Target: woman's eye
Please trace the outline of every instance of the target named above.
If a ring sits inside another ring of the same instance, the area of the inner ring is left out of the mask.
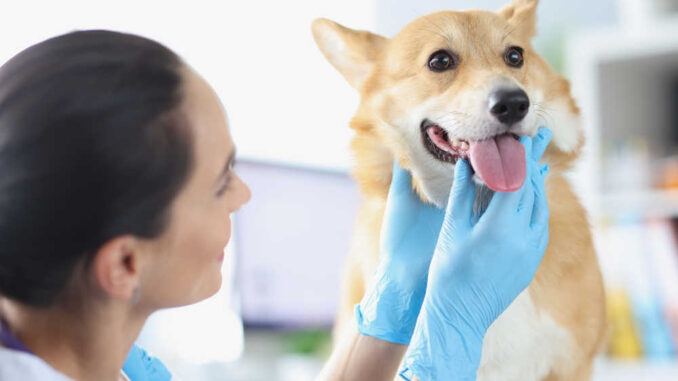
[[[225,174],[224,179],[221,186],[218,188],[217,193],[216,192],[217,197],[222,196],[228,189],[234,172],[234,168],[236,163],[236,161],[234,157],[230,162],[228,167],[228,171]]]
[[[451,54],[444,50],[440,50],[432,54],[429,59],[428,64],[429,69],[435,72],[442,72],[454,68],[456,64],[455,59]]]
[[[504,54],[504,59],[507,65],[509,66],[518,68],[522,66],[524,61],[523,54],[523,49],[516,46],[507,48]]]
[[[223,183],[218,189],[216,194],[218,197],[223,195],[229,187],[230,181],[230,173],[223,182]]]

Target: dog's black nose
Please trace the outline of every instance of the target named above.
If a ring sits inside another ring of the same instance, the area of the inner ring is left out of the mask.
[[[490,94],[489,101],[489,105],[490,113],[496,117],[500,122],[509,126],[523,119],[527,113],[530,105],[529,99],[526,93],[521,89],[500,89]]]

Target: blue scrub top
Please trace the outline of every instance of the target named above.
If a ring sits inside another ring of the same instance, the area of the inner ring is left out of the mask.
[[[146,351],[135,344],[132,348],[123,366],[123,371],[131,381],[169,381],[172,379],[172,375],[163,363],[156,358],[149,355]]]

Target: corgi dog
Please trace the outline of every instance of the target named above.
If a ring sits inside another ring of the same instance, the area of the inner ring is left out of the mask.
[[[381,224],[391,177],[394,158],[412,174],[414,188],[422,200],[444,208],[452,185],[455,163],[460,157],[469,158],[477,186],[476,207],[482,211],[495,191],[508,192],[517,190],[525,179],[525,163],[517,136],[535,136],[539,125],[553,130],[552,141],[542,159],[551,168],[545,182],[550,211],[549,224],[550,242],[533,282],[490,327],[484,339],[481,362],[477,374],[477,380],[586,380],[590,378],[594,358],[602,345],[605,328],[604,291],[587,215],[565,175],[581,152],[584,141],[578,110],[566,79],[554,72],[530,45],[536,31],[536,0],[516,0],[497,12],[473,10],[460,12],[442,11],[415,19],[391,39],[365,31],[352,30],[327,19],[316,19],[312,25],[314,39],[325,57],[360,94],[360,104],[349,126],[356,132],[351,144],[355,164],[352,172],[360,187],[363,198],[356,224],[345,274],[341,302],[335,328],[335,340],[353,320],[354,305],[360,301],[377,264]]]

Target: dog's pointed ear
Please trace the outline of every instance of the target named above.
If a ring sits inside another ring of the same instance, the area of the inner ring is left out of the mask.
[[[539,1],[540,0],[514,0],[512,3],[498,11],[498,14],[507,20],[515,30],[511,33],[515,33],[528,40],[535,36],[536,32],[536,11]]]
[[[365,31],[352,30],[327,19],[319,18],[312,23],[312,31],[314,39],[323,54],[328,60],[346,79],[353,87],[360,90],[372,71],[380,53],[388,40],[378,35]]]

